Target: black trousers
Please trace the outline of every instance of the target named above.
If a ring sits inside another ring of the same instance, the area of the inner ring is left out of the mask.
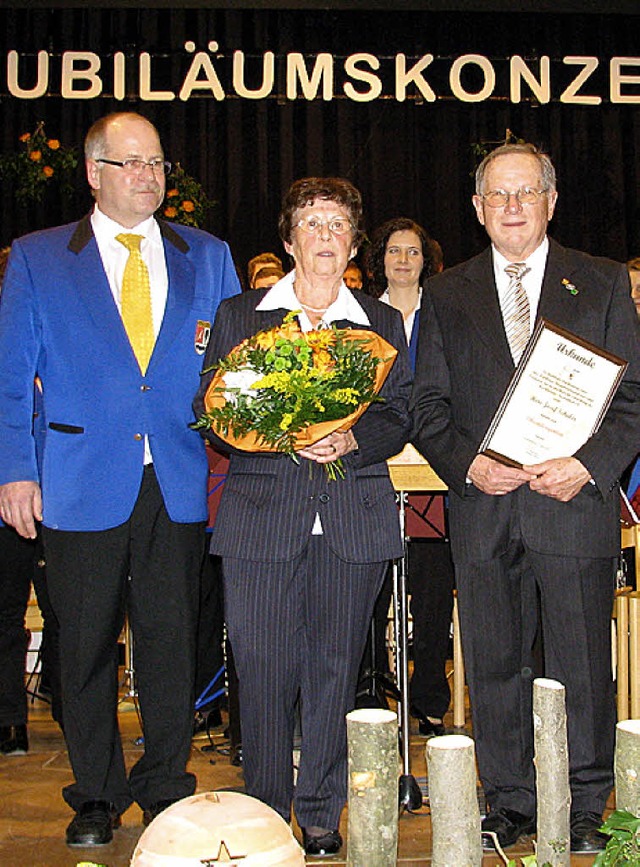
[[[505,807],[533,816],[536,807],[533,754],[532,683],[534,668],[533,648],[539,621],[542,626],[544,676],[560,681],[566,689],[570,785],[573,811],[602,812],[613,786],[613,754],[616,717],[611,662],[610,629],[616,558],[592,559],[543,555],[527,548],[518,539],[496,560],[455,564],[465,668],[469,687],[478,766],[487,801],[493,809]],[[537,611],[539,597],[540,619]]]
[[[227,622],[239,678],[245,791],[269,804],[287,820],[290,816],[292,800],[299,825],[337,828],[347,794],[346,714],[354,705],[358,669],[373,608],[387,563],[352,564],[338,559],[327,546],[323,536],[312,536],[303,554],[287,562],[259,562],[223,557]],[[301,704],[302,744],[300,766],[294,795],[292,754],[296,701],[299,695]]]
[[[0,726],[27,724],[27,697],[25,689],[25,667],[28,637],[25,627],[25,618],[32,580],[34,584],[43,620],[41,651],[42,675],[47,677],[52,696],[52,716],[61,723],[59,662],[58,643],[58,624],[50,605],[40,539],[32,540],[21,537],[10,527],[0,526]]]
[[[25,666],[28,637],[25,627],[25,617],[35,565],[36,545],[35,540],[27,540],[17,534],[12,528],[3,526],[0,530],[0,726],[23,725],[27,723],[27,699],[25,689]]]
[[[109,800],[120,813],[135,799],[144,810],[160,800],[186,797],[195,791],[195,777],[186,771],[193,725],[195,648],[200,573],[205,542],[204,523],[180,524],[169,520],[152,466],[146,468],[134,512],[125,524],[100,532],[74,532],[43,529],[51,601],[59,620],[64,723],[67,746],[76,782],[64,789],[64,798],[75,811],[89,800]],[[134,766],[127,780],[117,719],[118,683],[118,638],[127,612],[134,638],[134,662],[144,734],[144,754]]]

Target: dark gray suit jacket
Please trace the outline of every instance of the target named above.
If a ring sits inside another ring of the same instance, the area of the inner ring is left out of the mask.
[[[551,240],[538,311],[538,315],[629,361],[629,368],[598,432],[575,455],[591,473],[596,485],[587,484],[569,504],[531,492],[526,485],[506,496],[489,496],[466,484],[467,472],[514,371],[495,286],[491,248],[472,259],[446,271],[430,280],[423,297],[418,357],[411,408],[414,415],[413,442],[450,488],[450,522],[453,557],[458,561],[488,559],[504,551],[514,526],[532,549],[549,554],[592,557],[614,556],[619,549],[619,498],[616,480],[637,453],[640,436],[640,347],[638,321],[631,301],[628,276],[623,265],[564,248]],[[577,287],[577,295],[567,291],[563,278]]]
[[[339,558],[354,563],[379,562],[401,556],[403,551],[394,492],[385,461],[403,449],[408,439],[411,427],[408,412],[411,376],[405,336],[400,313],[360,292],[353,292],[370,319],[372,329],[398,349],[398,355],[381,391],[384,402],[372,404],[352,427],[359,449],[343,458],[346,478],[328,482],[324,467],[308,460],[296,464],[289,456],[267,453],[248,453],[232,449],[209,431],[207,436],[219,449],[230,453],[230,466],[212,537],[212,552],[223,556],[262,561],[288,560],[298,555],[308,542],[316,513],[320,513],[325,540]],[[205,360],[204,370],[214,364],[242,340],[258,331],[279,324],[287,310],[257,311],[256,307],[268,290],[252,290],[220,305]],[[197,416],[203,411],[203,396],[212,377],[211,373],[204,375],[194,406]],[[341,321],[337,323],[341,328],[354,324]]]

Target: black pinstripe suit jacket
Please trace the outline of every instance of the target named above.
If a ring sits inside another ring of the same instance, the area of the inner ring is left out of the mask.
[[[526,484],[507,496],[487,496],[465,482],[467,472],[512,375],[514,368],[505,333],[494,278],[491,248],[429,281],[422,303],[418,357],[412,404],[415,427],[412,441],[450,487],[449,512],[453,555],[457,561],[487,559],[504,551],[512,533],[521,534],[533,550],[549,554],[590,557],[613,557],[619,549],[619,498],[617,480],[637,452],[640,435],[640,347],[638,321],[631,301],[628,276],[623,265],[565,248],[551,240],[538,310],[538,315],[629,361],[628,370],[597,434],[575,454],[591,473],[596,485],[587,484],[573,500],[566,504],[530,491]],[[567,290],[565,280],[577,287],[577,295]]]
[[[359,449],[343,458],[346,474],[344,480],[328,481],[323,466],[303,459],[298,466],[289,456],[266,453],[249,453],[231,449],[209,431],[206,435],[219,449],[230,453],[230,466],[212,537],[212,552],[223,556],[272,561],[291,559],[299,554],[308,540],[317,512],[321,517],[326,542],[340,558],[350,562],[377,562],[401,556],[403,550],[394,492],[385,461],[403,449],[410,432],[408,402],[411,386],[411,374],[405,337],[400,313],[361,292],[353,292],[370,319],[372,329],[398,349],[398,355],[381,391],[384,402],[372,404],[353,427]],[[257,311],[256,307],[268,290],[252,290],[220,304],[204,364],[206,371],[242,340],[260,330],[280,323],[288,311]],[[197,416],[203,411],[203,396],[212,377],[211,373],[204,375],[194,406]],[[354,324],[342,321],[337,323],[341,328]]]

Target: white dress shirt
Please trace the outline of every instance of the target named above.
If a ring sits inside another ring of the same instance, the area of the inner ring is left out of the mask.
[[[529,335],[531,335],[536,318],[549,248],[548,238],[546,236],[540,245],[524,262],[529,269],[524,275],[521,281],[529,302],[530,312]],[[503,256],[493,245],[492,248],[495,280],[500,306],[502,311],[507,290],[511,279],[504,269],[512,263]]]

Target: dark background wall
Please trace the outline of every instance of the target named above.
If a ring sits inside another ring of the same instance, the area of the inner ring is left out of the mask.
[[[141,111],[158,126],[168,159],[176,161],[199,180],[216,203],[205,227],[229,241],[239,266],[264,248],[282,252],[275,227],[282,193],[293,179],[310,174],[348,176],[363,192],[368,228],[400,213],[418,219],[442,243],[448,265],[476,253],[486,242],[471,210],[473,143],[500,140],[507,129],[548,149],[558,169],[560,197],[552,231],[560,242],[621,260],[640,253],[640,106],[610,104],[608,60],[613,56],[640,57],[640,14],[595,13],[415,10],[395,6],[391,9],[338,9],[64,8],[37,7],[0,9],[0,65],[11,48],[19,50],[34,77],[36,51],[44,49],[57,56],[64,50],[94,51],[104,59],[118,49],[135,58],[144,50],[160,58],[153,88],[179,87],[190,62],[183,43],[192,39],[199,50],[215,39],[222,55],[215,64],[225,82],[232,52],[239,49],[251,56],[274,50],[278,60],[289,51],[330,52],[338,59],[363,50],[382,58],[385,91],[393,93],[393,55],[404,52],[410,64],[427,52],[437,56],[426,77],[440,98],[432,104],[413,97],[402,103],[390,97],[359,104],[345,98],[287,101],[281,75],[273,96],[256,102],[231,96],[220,103],[209,96],[168,103],[141,102],[133,86],[131,98],[118,103],[107,93],[93,100],[63,100],[60,96],[59,60],[53,59],[49,95],[32,101],[9,96],[4,72],[0,77],[0,154],[16,151],[18,136],[44,119],[48,135],[79,145],[91,121],[108,111],[129,108]],[[9,183],[0,184],[3,206],[0,243],[32,229],[76,218],[90,207],[82,166],[78,167],[76,195],[62,201],[49,197],[42,206],[16,207]],[[495,98],[472,105],[452,97],[447,76],[453,58],[473,52],[491,57],[498,75]],[[549,54],[552,62],[552,102],[546,106],[530,100],[514,105],[508,100],[508,58],[515,53],[533,59]],[[601,63],[583,91],[604,97],[601,106],[561,105],[558,96],[578,71],[561,63],[565,55],[594,55]]]

